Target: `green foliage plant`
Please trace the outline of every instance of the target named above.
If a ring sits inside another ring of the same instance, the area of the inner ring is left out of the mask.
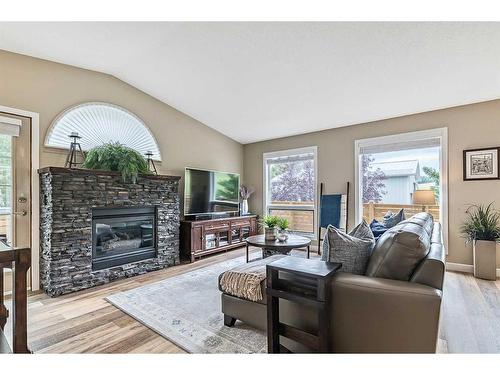
[[[426,175],[426,180],[433,183],[434,184],[432,188],[432,189],[435,193],[436,201],[439,202],[440,186],[440,175],[439,171],[431,167],[423,166],[423,170]]]
[[[461,225],[460,230],[467,243],[473,242],[477,240],[492,241],[498,241],[500,238],[500,214],[493,206],[493,202],[486,205],[470,205],[466,211],[467,215],[465,222]]]
[[[289,221],[288,219],[283,217],[280,217],[279,216],[277,225],[281,230],[285,230],[289,228]]]
[[[117,142],[115,143],[108,143],[95,147],[88,151],[85,160],[83,164],[83,168],[101,170],[116,171],[121,173],[123,181],[126,182],[130,181],[135,183],[139,174],[145,174],[149,173],[147,161],[140,153]]]
[[[265,215],[263,219],[260,221],[263,226],[271,229],[277,227],[279,222],[280,217],[273,215]]]

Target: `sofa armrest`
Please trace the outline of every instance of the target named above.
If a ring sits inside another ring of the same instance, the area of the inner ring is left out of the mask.
[[[440,308],[442,294],[441,290],[416,283],[363,276],[344,273],[337,273],[332,280],[332,343],[334,352],[367,352],[371,353],[382,352],[405,352],[412,353],[435,352],[438,334]]]

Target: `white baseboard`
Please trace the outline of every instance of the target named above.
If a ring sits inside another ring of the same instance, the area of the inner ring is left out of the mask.
[[[464,264],[458,263],[446,262],[446,270],[462,272],[469,273],[473,273],[473,265]],[[496,276],[500,278],[500,268],[496,268]]]

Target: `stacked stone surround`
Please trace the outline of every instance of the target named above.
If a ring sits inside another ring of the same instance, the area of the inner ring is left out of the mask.
[[[41,192],[40,203],[40,278],[43,289],[49,296],[56,296],[104,284],[114,280],[133,276],[179,264],[179,176],[140,175],[135,183],[124,183],[120,174],[114,172],[50,167],[39,170]],[[103,270],[92,271],[92,209],[106,207],[135,207],[157,206],[157,257]]]

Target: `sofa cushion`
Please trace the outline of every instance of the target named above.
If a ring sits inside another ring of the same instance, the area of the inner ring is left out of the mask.
[[[392,227],[380,237],[375,246],[367,266],[366,273],[367,276],[384,278],[408,281],[418,265],[426,256],[430,249],[433,224],[433,220],[431,215],[427,213],[421,213]]]
[[[342,263],[342,271],[357,274],[364,274],[368,260],[369,259],[375,242],[374,237],[367,223],[364,221],[354,228],[347,234],[332,226],[328,227],[324,238],[325,250],[322,255],[322,260],[326,261]]]
[[[389,228],[393,227],[402,221],[405,220],[405,216],[404,211],[402,208],[398,213],[393,213],[389,211],[384,217],[383,219],[383,223],[385,227]]]
[[[410,218],[406,220],[403,221],[405,222],[409,222],[420,225],[431,237],[433,232],[434,224],[433,218],[431,214],[425,212],[421,212],[414,215]]]

